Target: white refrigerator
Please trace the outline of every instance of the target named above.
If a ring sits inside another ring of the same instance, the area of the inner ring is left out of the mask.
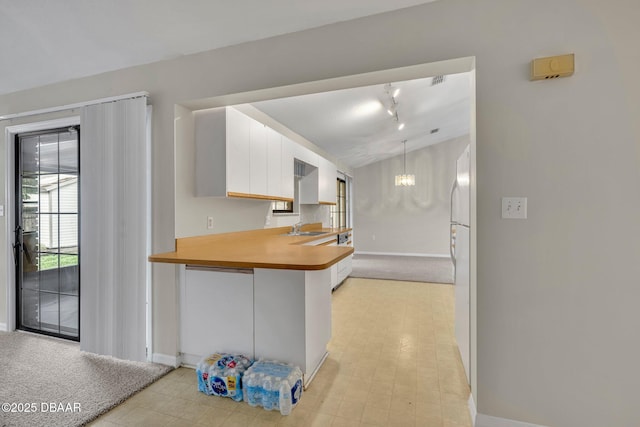
[[[455,335],[467,378],[469,382],[470,348],[470,298],[469,294],[470,282],[470,195],[470,151],[468,145],[456,162],[456,178],[451,189],[450,243],[450,249],[454,270],[455,302]]]

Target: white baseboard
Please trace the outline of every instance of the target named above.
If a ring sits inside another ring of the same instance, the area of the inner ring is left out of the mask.
[[[178,357],[155,353],[153,353],[152,358],[152,362],[161,364],[175,367],[176,368],[180,365],[180,361]]]
[[[181,366],[195,368],[199,362],[202,358],[202,357],[203,356],[184,353],[180,353],[180,362]]]
[[[437,254],[415,253],[401,253],[379,252],[357,251],[354,252],[355,255],[373,255],[396,256],[402,256],[423,257],[446,258],[450,258],[450,254]]]
[[[7,331],[7,325],[4,323],[0,323],[0,331]]]
[[[478,413],[475,419],[474,427],[545,427],[545,426],[529,423],[514,420],[486,415],[484,414]]]
[[[475,427],[476,425],[477,411],[474,399],[472,394],[470,393],[468,401],[468,407],[472,422],[472,426]]]

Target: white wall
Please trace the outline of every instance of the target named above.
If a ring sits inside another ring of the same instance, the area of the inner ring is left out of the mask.
[[[640,230],[640,120],[640,86],[637,79],[640,10],[635,0],[538,0],[442,0],[425,5],[274,38],[0,97],[0,113],[18,112],[142,90],[149,90],[154,107],[153,176],[153,247],[156,252],[173,250],[175,215],[174,192],[174,104],[192,99],[237,93],[474,55],[477,66],[477,341],[477,381],[473,385],[479,413],[557,427],[569,426],[640,425],[636,391],[640,376],[635,368],[640,356],[640,343],[634,331],[639,324]],[[176,351],[175,275],[173,266],[155,265],[153,269],[155,314],[154,352],[169,354]],[[576,74],[568,79],[528,82],[528,65],[531,58],[572,52],[576,54]],[[524,221],[499,219],[501,196],[528,196],[530,218]],[[0,276],[5,276],[7,235],[0,238]]]
[[[403,155],[398,156],[355,169],[354,182],[354,231],[356,238],[356,251],[384,253],[434,255],[449,256],[450,192],[455,178],[456,160],[470,141],[468,136],[454,139],[413,151],[407,154],[406,163],[407,172],[415,175],[416,185],[412,187],[395,187],[394,176],[403,172]]]

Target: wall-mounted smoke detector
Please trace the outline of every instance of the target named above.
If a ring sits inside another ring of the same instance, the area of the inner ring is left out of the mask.
[[[534,59],[531,63],[531,80],[538,80],[553,79],[561,77],[567,77],[574,74],[574,54],[567,54],[565,55],[541,58]]]

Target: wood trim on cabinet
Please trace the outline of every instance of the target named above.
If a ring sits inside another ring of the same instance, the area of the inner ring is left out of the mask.
[[[289,198],[282,197],[276,196],[272,196],[253,194],[247,193],[227,192],[227,197],[241,198],[250,199],[256,199],[263,200],[278,201],[293,202],[293,199]]]
[[[322,205],[335,205],[338,203],[334,202],[329,202],[323,201],[319,201],[319,204]]]

